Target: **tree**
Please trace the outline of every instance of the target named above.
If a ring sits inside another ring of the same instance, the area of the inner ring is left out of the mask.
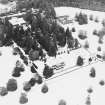
[[[94,67],[92,67],[90,71],[90,75],[89,73],[90,77],[95,78],[96,76],[96,72]]]
[[[98,37],[98,31],[96,29],[93,31],[93,35],[97,35]]]
[[[29,52],[29,56],[30,60],[35,61],[33,60],[38,60],[39,58],[39,51],[37,50],[32,50]]]
[[[76,49],[78,47],[79,43],[78,39],[76,37],[75,41],[75,45],[74,45]]]
[[[98,46],[97,51],[101,51],[101,46]]]
[[[31,84],[31,86],[34,86],[36,82],[35,78],[31,78],[29,81],[29,84]]]
[[[38,76],[38,80],[37,78],[36,83],[40,85],[41,83],[42,85],[43,80],[41,76],[39,74]]]
[[[56,40],[58,41],[58,45],[62,47],[64,47],[66,43],[66,34],[64,30],[65,29],[60,26],[56,27],[58,28],[56,35]]]
[[[40,0],[36,3],[36,7],[39,8],[40,12],[43,12],[44,10],[44,14],[46,18],[51,18],[55,19],[56,18],[56,14],[54,8],[52,4],[47,2],[47,1]]]
[[[56,56],[57,46],[56,47],[56,42],[54,42],[54,39],[50,39],[49,46],[48,55],[54,57],[52,56]]]
[[[76,32],[76,30],[74,26],[72,29],[72,32]]]
[[[24,0],[18,0],[17,2],[16,9],[17,11],[21,11],[22,9],[27,8],[25,9],[29,8],[28,4],[29,5],[28,1]]]
[[[28,99],[26,94],[24,93],[22,93],[19,99],[19,103],[21,104],[25,104],[28,103]]]
[[[15,77],[20,77],[21,75],[21,68],[19,67],[15,67],[12,73],[12,76]]]
[[[31,90],[31,84],[27,81],[22,85],[24,85],[23,88],[23,90],[27,92]]]
[[[65,32],[67,39],[70,38],[72,41],[73,39],[72,33],[69,29],[68,27],[66,30],[66,34]]]
[[[104,51],[102,57],[103,61],[105,61],[105,53]]]
[[[59,105],[66,105],[67,104],[65,100],[61,99],[58,104]]]
[[[12,92],[17,90],[17,81],[14,79],[9,79],[7,83],[7,90]]]
[[[78,37],[82,40],[86,39],[87,38],[86,33],[85,31],[81,30],[80,31]]]
[[[86,41],[84,47],[86,49],[90,48],[89,47],[89,43],[90,42]]]
[[[93,19],[93,15],[90,15],[89,19],[92,21]]]
[[[43,72],[43,77],[44,75],[45,79],[47,79],[53,76],[54,74],[54,72],[52,68],[51,68],[47,65],[46,64]]]
[[[66,32],[66,36],[68,37],[70,33],[69,28],[70,27],[67,27]]]
[[[43,93],[47,93],[48,91],[48,87],[45,83],[42,87],[41,92]]]
[[[25,21],[29,22],[31,25],[33,21],[33,15],[31,10],[27,12],[26,13],[23,17]]]
[[[8,93],[8,91],[6,87],[0,87],[0,96],[6,96]]]
[[[36,31],[38,28],[38,20],[36,16],[33,16],[32,22],[31,25],[31,30],[36,32]]]
[[[3,44],[5,39],[4,33],[5,35],[5,26],[4,25],[0,25],[0,43],[1,41],[0,46],[4,45]]]
[[[104,86],[105,85],[105,81],[104,80],[100,80],[99,84],[102,86]]]
[[[77,61],[77,66],[82,66],[84,64],[83,59],[81,56],[78,56]]]
[[[87,24],[88,22],[87,15],[86,14],[82,14],[81,11],[78,17],[78,20],[77,20],[79,23],[79,25]]]
[[[4,4],[8,4],[8,0],[0,0],[1,3]]]
[[[72,40],[69,38],[68,37],[67,42],[68,48],[73,48],[74,46],[74,40]]]
[[[33,73],[37,73],[36,69],[33,64],[31,67],[31,72]]]
[[[50,18],[55,19],[56,17],[56,13],[52,4],[50,3],[49,2],[46,6],[46,8],[45,12],[46,18]]]
[[[93,91],[94,90],[90,87],[91,88],[87,89],[87,92],[91,94]]]
[[[91,105],[91,99],[89,95],[86,100],[86,104],[85,102],[86,105]]]

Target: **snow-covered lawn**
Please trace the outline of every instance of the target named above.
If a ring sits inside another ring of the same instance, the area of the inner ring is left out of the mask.
[[[103,87],[98,84],[101,79],[105,80],[105,69],[104,71],[105,66],[105,62],[96,62],[91,65],[84,67],[74,72],[69,73],[67,74],[51,80],[45,81],[49,88],[49,92],[46,94],[41,93],[41,89],[42,85],[37,85],[34,87],[32,89],[28,94],[29,102],[25,105],[36,105],[34,104],[41,105],[58,105],[59,100],[64,99],[67,103],[67,105],[85,105],[86,99],[89,94],[88,95],[87,90],[90,86],[91,87],[93,88],[93,92],[90,97],[91,97],[91,105],[105,105],[104,96],[105,98],[104,90],[105,92],[105,89],[104,85]],[[89,52],[84,49],[83,47],[76,50],[71,51],[68,55],[66,51],[63,55],[58,55],[55,60],[55,58],[48,58],[47,63],[51,66],[57,64],[55,63],[59,64],[60,62],[64,62],[66,65],[64,69],[75,66],[77,58],[80,54],[85,60],[86,65],[87,63],[87,58],[97,53],[97,48],[99,45],[98,41],[98,37],[92,35],[93,30],[96,29],[98,30],[102,28],[101,20],[105,18],[105,13],[96,11],[85,10],[77,9],[79,8],[60,7],[55,8],[55,9],[58,16],[68,15],[72,17],[69,18],[74,18],[74,17],[76,13],[80,13],[80,11],[87,14],[89,17],[92,13],[94,17],[98,17],[100,21],[99,23],[91,22],[89,20],[89,24],[80,26],[76,22],[71,25],[64,25],[65,30],[68,26],[70,28],[74,27],[76,28],[76,32],[74,32],[73,36],[77,38],[78,38],[78,33],[81,29],[87,31],[87,35],[88,37],[89,38],[85,39],[89,41],[90,48],[89,46]],[[0,86],[5,86],[6,82],[7,84],[8,79],[13,78],[11,75],[12,72],[16,62],[18,59],[22,60],[17,56],[13,56],[12,53],[13,49],[10,47],[2,47],[0,50],[2,52],[2,56],[0,56],[0,70],[1,68],[0,77]],[[6,104],[12,105],[12,104],[16,105],[20,105],[18,101],[23,88],[23,83],[28,80],[33,76],[31,72],[30,73],[30,68],[25,66],[26,70],[22,75],[22,76],[17,79],[18,83],[18,89],[17,91],[13,93],[9,93],[8,95],[4,97],[0,97],[0,105],[8,105]],[[89,74],[90,72],[91,67],[95,67],[96,71],[96,78],[90,78]],[[37,64],[39,68],[38,71],[41,75],[44,65],[45,64],[39,61],[36,61],[35,64]],[[101,53],[105,52],[105,43],[104,43],[101,45],[102,49]],[[82,46],[86,42],[79,39],[79,43],[80,42]],[[66,50],[67,49],[63,49],[63,51]],[[104,42],[105,42],[105,38],[104,37]],[[68,71],[70,71],[69,68]]]
[[[87,15],[88,19],[88,24],[86,25],[80,25],[76,22],[74,21],[73,23],[69,24],[61,25],[66,29],[68,26],[71,30],[74,26],[76,30],[77,31],[73,33],[73,36],[77,38],[78,38],[79,42],[83,45],[85,44],[86,40],[89,42],[90,48],[89,46],[89,51],[94,54],[95,53],[97,53],[97,47],[100,46],[102,47],[102,51],[100,53],[104,52],[105,50],[105,43],[104,43],[100,45],[98,42],[99,38],[97,36],[93,35],[93,31],[96,29],[98,31],[102,29],[103,28],[102,23],[103,20],[105,20],[105,14],[104,12],[94,11],[83,9],[74,8],[70,7],[57,7],[55,8],[57,16],[57,17],[65,15],[68,15],[70,19],[73,19],[74,20],[75,15],[81,13],[79,12],[84,13]],[[80,31],[81,30],[86,31],[87,35],[88,38],[84,40],[80,40],[78,37],[78,35]],[[93,21],[90,21],[89,18],[92,14],[93,16]],[[97,17],[99,21],[98,23],[94,22],[94,21]],[[103,42],[105,42],[105,36],[103,39]]]
[[[28,94],[29,102],[25,105],[32,105],[36,104],[41,105],[58,105],[59,100],[62,99],[66,100],[67,104],[67,105],[71,104],[72,105],[85,105],[85,102],[88,95],[87,90],[90,86],[91,87],[93,88],[93,92],[91,96],[91,99],[92,105],[100,105],[98,104],[104,105],[105,103],[104,99],[105,95],[104,93],[105,89],[104,85],[103,87],[99,85],[99,80],[104,79],[105,81],[105,73],[104,69],[105,67],[105,63],[104,63],[99,62],[92,65],[85,67],[84,67],[77,71],[61,76],[58,78],[47,81],[45,82],[47,83],[49,88],[49,92],[46,94],[41,93],[41,89],[42,85],[37,85],[34,87],[32,89]],[[11,77],[11,71],[12,71],[16,61],[16,60],[20,58],[17,56],[13,56],[11,52],[12,52],[12,49],[10,48],[2,48],[3,57],[2,55],[0,58],[0,64],[1,68],[0,79],[0,86],[5,86],[5,84]],[[17,79],[18,83],[18,89],[17,91],[13,93],[9,93],[8,95],[4,97],[0,97],[0,105],[5,105],[8,103],[9,105],[13,104],[18,105],[20,105],[18,101],[20,96],[20,93],[24,91],[22,90],[23,82],[29,80],[29,77],[30,79],[32,75],[30,72],[28,68],[27,69],[21,77]],[[90,78],[89,75],[90,69],[91,67],[95,67],[96,69],[96,78]]]

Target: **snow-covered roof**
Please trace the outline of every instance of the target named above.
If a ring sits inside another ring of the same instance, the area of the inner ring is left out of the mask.
[[[14,26],[17,25],[21,25],[26,23],[26,21],[22,18],[13,17],[13,18],[8,21]]]

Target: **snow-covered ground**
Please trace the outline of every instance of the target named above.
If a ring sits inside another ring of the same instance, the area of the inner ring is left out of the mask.
[[[105,62],[97,62],[90,65],[82,68],[74,72],[69,73],[67,74],[51,80],[45,81],[49,88],[49,92],[46,94],[41,93],[41,86],[43,85],[37,85],[34,87],[32,89],[28,94],[29,102],[25,105],[35,105],[33,104],[42,105],[58,105],[58,103],[60,99],[64,99],[67,103],[67,105],[85,105],[86,99],[88,95],[87,90],[89,87],[93,87],[93,92],[90,97],[91,97],[91,105],[105,105],[104,96],[105,98],[104,90],[105,92],[105,88],[103,85],[103,87],[98,84],[101,79],[105,80],[105,69],[104,71],[105,66]],[[11,48],[2,47],[0,50],[2,52],[2,56],[0,56],[0,66],[1,70],[0,75],[0,86],[5,86],[6,82],[11,78],[11,73],[14,67],[17,60],[18,59],[20,59],[19,56],[13,56],[12,54],[12,50],[14,50],[10,47]],[[89,50],[93,55],[97,53],[97,47],[99,46],[98,41],[98,37],[92,35],[92,31],[93,29],[97,29],[99,30],[102,26],[99,21],[99,23],[98,24],[94,22],[89,22],[89,24],[87,25],[80,26],[76,23],[71,24],[73,25],[64,25],[65,30],[68,26],[71,28],[71,27],[75,27],[76,31],[73,35],[74,37],[78,37],[77,36],[78,31],[82,29],[87,31],[88,39],[90,47]],[[47,62],[50,66],[51,65],[65,61],[66,66],[65,70],[66,69],[71,66],[69,65],[75,66],[77,57],[79,55],[81,55],[85,60],[87,63],[87,58],[92,55],[91,54],[83,48],[79,48],[79,49],[71,51],[70,54],[65,54],[57,56],[57,58],[48,58]],[[6,96],[4,97],[0,97],[0,105],[5,105],[9,104],[10,105],[14,104],[16,105],[20,105],[18,101],[20,96],[21,92],[23,92],[22,88],[24,81],[25,81],[29,80],[32,76],[31,71],[30,73],[29,67],[26,67],[26,71],[23,73],[21,77],[17,79],[18,83],[18,89],[16,92],[10,93]],[[95,16],[93,17],[98,17],[101,22],[104,17],[105,19],[105,13],[96,11],[84,10],[79,9],[75,8],[60,7],[55,9],[58,16],[67,15],[72,16],[70,17],[74,19],[75,13],[80,13],[80,11],[85,13],[89,15],[93,14]],[[96,78],[91,78],[90,79],[89,74],[91,67],[95,67],[96,71]],[[45,65],[41,62],[37,61],[38,62],[34,62],[39,66],[39,71],[41,74],[43,66]],[[105,43],[101,45],[102,47],[102,52],[104,52],[105,50]],[[85,41],[79,40],[79,41],[83,46],[85,42]]]
[[[89,51],[94,54],[95,53],[97,53],[97,47],[100,46],[102,47],[102,51],[100,53],[104,52],[105,50],[104,51],[105,45],[105,43],[101,44],[103,45],[99,45],[98,40],[99,38],[98,37],[93,35],[93,31],[96,29],[97,31],[102,29],[103,28],[102,23],[103,20],[105,20],[105,14],[104,12],[94,11],[83,9],[74,8],[70,7],[66,8],[68,7],[59,7],[55,8],[57,16],[57,17],[65,15],[68,15],[70,19],[74,19],[75,15],[81,13],[79,12],[87,14],[88,20],[89,20],[87,25],[80,25],[76,22],[74,22],[70,24],[62,25],[65,29],[66,29],[68,26],[71,30],[74,26],[76,30],[77,31],[73,33],[73,36],[77,38],[78,38],[79,42],[83,45],[85,44],[86,40],[88,41],[90,46]],[[78,36],[78,32],[79,34],[80,30],[86,31],[88,39],[83,40],[85,41],[79,39]],[[89,18],[92,14],[93,15],[93,19],[94,21],[97,17],[99,21],[98,23],[97,23],[93,21],[90,21]],[[104,43],[105,42],[105,36],[103,39]]]

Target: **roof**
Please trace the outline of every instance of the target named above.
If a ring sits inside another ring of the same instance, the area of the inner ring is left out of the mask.
[[[21,25],[26,23],[26,21],[22,18],[13,17],[13,18],[8,21],[14,26],[15,25]]]

